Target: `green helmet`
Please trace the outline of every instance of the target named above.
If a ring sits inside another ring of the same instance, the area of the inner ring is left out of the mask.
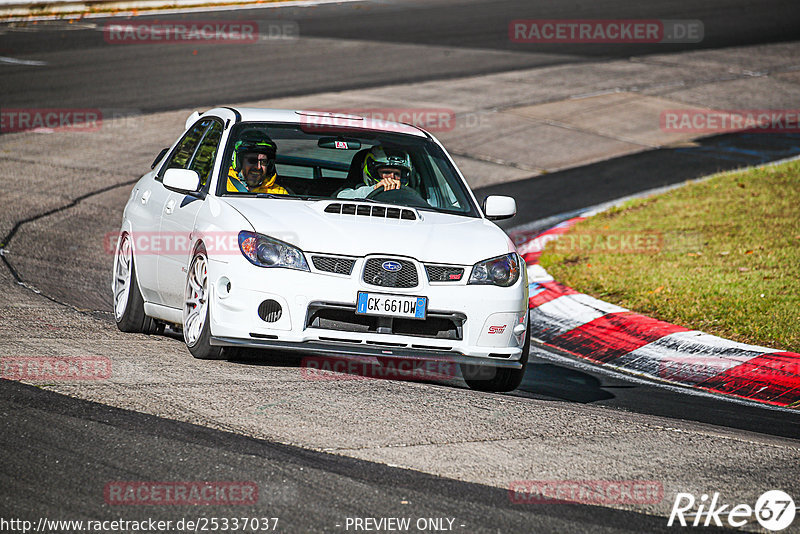
[[[378,174],[378,169],[385,167],[395,168],[401,170],[401,182],[408,185],[413,169],[410,157],[407,152],[398,149],[384,148],[380,146],[374,146],[365,157],[363,169],[363,180],[365,184],[371,186],[381,180]]]
[[[267,177],[271,176],[275,174],[275,161],[277,149],[276,143],[269,138],[266,134],[258,130],[249,130],[242,133],[239,139],[235,142],[232,166],[237,172],[241,170],[242,159],[245,154],[252,153],[264,154],[268,155],[270,162],[266,173]]]

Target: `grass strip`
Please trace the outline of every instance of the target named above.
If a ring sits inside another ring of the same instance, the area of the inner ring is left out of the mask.
[[[800,161],[780,165],[721,174],[654,197],[635,200],[581,222],[561,239],[549,242],[539,262],[555,279],[580,291],[652,317],[737,341],[800,352]]]

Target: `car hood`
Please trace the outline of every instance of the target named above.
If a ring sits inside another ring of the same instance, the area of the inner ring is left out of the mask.
[[[336,200],[308,201],[297,199],[273,199],[246,197],[222,197],[221,199],[242,214],[258,232],[292,244],[307,252],[327,253],[357,256],[372,254],[386,254],[411,257],[424,262],[449,263],[468,265],[515,250],[513,243],[499,227],[485,219],[461,216],[403,207],[414,212],[418,220],[388,219],[366,215],[345,215],[324,212],[329,205],[344,203]],[[380,204],[388,208],[400,206]],[[379,204],[358,203],[375,206]]]

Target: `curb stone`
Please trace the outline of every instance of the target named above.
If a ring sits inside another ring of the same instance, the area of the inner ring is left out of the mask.
[[[554,280],[537,262],[546,243],[568,232],[574,225],[599,211],[591,210],[535,235],[511,232],[520,254],[526,262],[529,284],[529,303],[532,338],[545,347],[601,365],[654,379],[781,407],[800,409],[800,354],[740,343],[654,319],[581,293]]]

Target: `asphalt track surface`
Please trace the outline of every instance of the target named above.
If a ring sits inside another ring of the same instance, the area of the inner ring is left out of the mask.
[[[3,491],[0,495],[0,517],[93,519],[136,519],[177,520],[204,517],[279,517],[277,532],[344,532],[347,517],[454,518],[453,532],[667,532],[663,518],[600,507],[573,504],[521,505],[510,503],[507,490],[466,483],[349,458],[310,451],[69,398],[3,379],[0,383],[0,412],[16,416],[0,418]],[[151,481],[174,480],[217,480],[254,482],[259,486],[258,505],[201,506],[110,506],[102,494],[107,481]]]
[[[304,41],[295,46],[267,43],[260,54],[236,45],[201,48],[196,56],[183,45],[150,47],[105,46],[98,28],[68,29],[62,24],[43,24],[37,28],[3,28],[0,55],[48,62],[48,67],[1,66],[2,107],[114,107],[146,112],[308,93],[477,74],[648,53],[648,45],[623,50],[615,46],[526,48],[507,42],[507,20],[518,18],[646,18],[703,20],[706,31],[703,48],[794,40],[800,37],[800,11],[793,2],[664,2],[643,7],[637,3],[609,2],[576,6],[560,3],[449,1],[404,2],[387,1],[282,10],[278,17],[299,22]],[[102,502],[98,480],[256,479],[262,489],[261,505],[278,507],[289,531],[342,531],[336,527],[347,516],[459,517],[470,531],[665,531],[663,518],[581,505],[511,506],[505,490],[449,480],[377,464],[290,447],[78,400],[2,380],[0,397],[3,491],[0,495],[1,516],[114,518],[118,512]],[[523,181],[478,190],[477,194],[504,193],[516,196],[521,213],[537,213],[537,218],[569,212],[634,192],[742,165],[800,154],[800,138],[790,135],[753,138],[740,135],[706,139],[697,147],[647,152],[536,178],[536,196],[531,196],[531,183]],[[672,390],[541,358],[534,358],[518,396],[591,404],[800,440],[800,423],[796,414]],[[427,44],[449,48],[438,55],[380,57],[381,43]],[[194,20],[237,18],[268,21],[277,17],[272,9],[185,15]],[[150,517],[179,518],[197,511],[180,509],[147,511]],[[685,49],[690,45],[658,45],[659,53]],[[530,221],[518,217],[505,227]],[[227,515],[244,515],[239,507]],[[414,507],[406,513],[402,500]]]
[[[194,107],[210,107],[218,104],[455,77],[645,54],[797,40],[800,35],[800,10],[792,0],[723,0],[664,2],[628,2],[619,0],[578,4],[556,0],[537,1],[521,0],[480,1],[476,0],[386,0],[300,8],[245,10],[185,14],[139,16],[134,20],[251,20],[267,26],[273,21],[297,23],[301,39],[294,41],[264,41],[254,45],[223,45],[148,44],[144,46],[105,43],[102,29],[109,19],[90,19],[70,25],[63,22],[18,23],[0,28],[0,56],[47,62],[47,66],[0,65],[0,106],[63,107],[115,108],[147,112]],[[582,19],[626,19],[701,20],[705,29],[702,43],[654,44],[522,44],[509,41],[508,22],[517,19]]]
[[[501,227],[508,229],[529,224],[535,220],[546,219],[562,214],[565,220],[585,208],[649,190],[680,183],[719,172],[790,158],[800,154],[800,135],[795,133],[763,135],[748,133],[735,133],[697,139],[694,146],[651,150],[532,178],[476,189],[475,194],[479,199],[492,194],[513,196],[517,203],[518,215],[511,219],[497,222]]]

